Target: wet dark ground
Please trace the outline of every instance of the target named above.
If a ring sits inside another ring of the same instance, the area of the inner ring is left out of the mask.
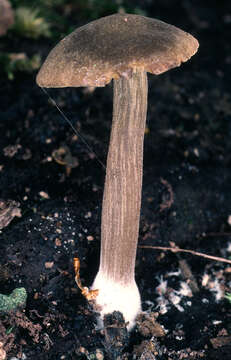
[[[1,317],[0,334],[9,357],[33,359],[201,359],[230,359],[231,347],[231,305],[223,295],[231,290],[231,268],[229,264],[217,262],[187,254],[138,248],[136,276],[147,318],[142,318],[134,330],[121,348],[105,345],[105,336],[95,329],[96,319],[91,309],[76,287],[74,279],[73,257],[78,256],[81,260],[81,276],[84,284],[90,285],[97,271],[99,259],[101,205],[105,172],[94,155],[75,134],[45,94],[35,85],[35,76],[18,74],[14,81],[0,80],[0,199],[20,202],[21,217],[17,217],[0,232],[1,265],[0,270],[0,292],[7,295],[16,287],[25,287],[28,295],[25,311]],[[166,246],[172,241],[179,247],[226,258],[230,258],[231,244],[231,155],[231,87],[230,83],[231,45],[231,6],[229,1],[162,1],[143,1],[143,8],[148,16],[159,18],[192,33],[201,42],[198,54],[179,68],[157,77],[149,75],[149,101],[147,131],[145,138],[143,195],[139,245]],[[90,145],[101,161],[105,164],[111,124],[112,88],[108,86],[91,92],[81,89],[48,90],[50,94]],[[43,41],[27,41],[4,44],[16,51],[40,52],[44,57],[53,44]],[[53,160],[52,152],[66,145],[79,164],[67,175],[67,168]],[[156,321],[166,330],[164,335],[157,332],[153,313],[160,313]]]

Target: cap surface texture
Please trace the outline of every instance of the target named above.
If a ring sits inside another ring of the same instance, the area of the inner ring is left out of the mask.
[[[38,85],[42,87],[53,87],[104,86],[111,81],[112,78],[118,78],[121,76],[128,77],[133,68],[142,68],[148,72],[157,75],[177,66],[186,61],[195,54],[198,48],[198,42],[194,37],[172,25],[167,24],[162,21],[138,15],[124,14],[114,14],[89,23],[77,29],[58,43],[49,54],[38,74],[36,80]]]

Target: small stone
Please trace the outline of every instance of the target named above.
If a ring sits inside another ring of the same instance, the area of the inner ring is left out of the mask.
[[[39,194],[42,198],[47,199],[49,199],[49,197],[48,193],[44,192],[45,191],[40,191]]]
[[[96,349],[96,353],[95,356],[97,360],[104,360],[104,356],[103,352],[99,349]]]
[[[92,214],[90,211],[86,213],[84,217],[87,218],[85,219],[91,218]]]
[[[46,262],[45,265],[46,270],[47,269],[51,269],[53,267],[54,263],[55,262]]]
[[[58,247],[60,247],[62,244],[60,239],[58,238],[56,238],[55,241],[55,245]]]

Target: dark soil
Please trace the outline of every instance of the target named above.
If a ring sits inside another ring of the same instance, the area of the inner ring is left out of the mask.
[[[137,256],[136,277],[146,314],[138,322],[129,339],[116,314],[116,320],[122,330],[114,333],[109,329],[104,334],[96,329],[96,317],[77,288],[74,280],[73,259],[77,255],[81,261],[81,277],[84,285],[90,285],[97,271],[100,245],[100,216],[105,172],[96,157],[76,135],[48,98],[35,83],[35,75],[17,74],[13,82],[2,77],[0,81],[0,199],[20,202],[21,217],[15,217],[0,233],[1,264],[0,269],[0,293],[8,294],[18,287],[25,287],[28,294],[25,310],[1,316],[0,337],[9,358],[16,356],[20,359],[169,359],[230,359],[231,347],[231,303],[223,296],[231,290],[231,264],[209,260],[188,254],[168,252],[139,248]],[[168,0],[146,1],[141,3],[148,16],[160,18],[193,34],[200,42],[199,52],[187,63],[158,77],[149,75],[149,102],[147,126],[148,130],[145,138],[143,195],[139,245],[168,246],[172,241],[177,246],[229,259],[231,250],[231,104],[231,1]],[[111,124],[112,90],[110,85],[90,93],[81,88],[48,90],[58,105],[90,145],[101,161],[105,164]],[[52,46],[51,41],[16,41],[3,39],[7,50],[31,53],[40,52],[44,58]],[[77,158],[78,164],[69,175],[66,167],[52,159],[52,152],[65,145],[69,148],[72,156]],[[113,342],[113,337],[122,340],[117,343]]]

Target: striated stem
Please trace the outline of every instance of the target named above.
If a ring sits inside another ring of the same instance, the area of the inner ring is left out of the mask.
[[[103,200],[101,234],[101,244],[100,271],[109,279],[126,285],[130,282],[134,281],[134,271],[139,228],[143,165],[143,142],[146,122],[147,102],[147,75],[145,71],[141,70],[136,70],[129,79],[122,77],[118,80],[114,80],[114,90],[113,117],[111,135],[107,162],[107,166]]]

